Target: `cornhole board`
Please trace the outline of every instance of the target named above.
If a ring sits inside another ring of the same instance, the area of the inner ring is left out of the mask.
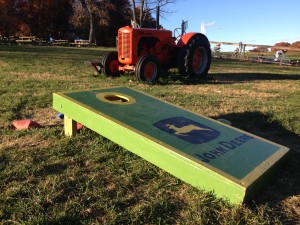
[[[64,115],[65,134],[72,137],[76,131],[76,122],[80,123],[166,171],[197,188],[214,192],[216,196],[225,198],[233,203],[240,203],[252,197],[256,192],[274,172],[281,163],[289,150],[285,147],[209,118],[189,111],[130,88],[122,87],[116,87],[94,90],[53,93],[53,108]]]

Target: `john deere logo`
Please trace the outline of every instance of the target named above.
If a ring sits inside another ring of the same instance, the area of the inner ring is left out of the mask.
[[[198,144],[205,143],[217,138],[220,134],[220,132],[214,129],[207,126],[186,118],[182,117],[171,117],[173,118],[169,118],[162,120],[161,120],[153,124],[156,127],[170,134],[174,135],[183,140],[194,144]]]

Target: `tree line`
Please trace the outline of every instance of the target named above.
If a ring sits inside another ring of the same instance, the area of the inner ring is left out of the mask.
[[[55,39],[64,39],[72,41],[77,38],[86,39],[95,44],[105,46],[113,46],[115,43],[115,38],[120,27],[134,23],[141,27],[155,27],[155,20],[152,15],[154,14],[155,6],[160,6],[164,9],[163,12],[167,12],[166,7],[167,5],[175,2],[175,0],[0,0],[0,35],[5,36],[35,36],[46,39],[52,38]]]
[[[281,49],[280,47],[286,47],[295,48],[299,48],[300,50],[300,41],[297,41],[293,43],[283,42],[279,42],[275,44],[273,48],[271,48],[271,51],[274,52]],[[269,51],[268,47],[260,46],[262,47],[257,47],[252,49],[252,50],[249,51],[251,52],[267,52]]]

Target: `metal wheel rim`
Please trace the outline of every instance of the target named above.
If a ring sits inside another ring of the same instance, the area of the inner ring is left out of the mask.
[[[200,74],[203,73],[206,67],[208,61],[208,57],[206,49],[203,47],[199,47],[194,51],[193,60],[192,58],[192,63],[193,69],[196,74]]]
[[[118,73],[119,65],[118,61],[116,60],[112,60],[109,64],[109,70],[114,74]]]
[[[155,62],[150,62],[145,65],[144,74],[144,76],[147,81],[151,81],[155,80],[156,76],[157,76],[158,70],[157,66]]]

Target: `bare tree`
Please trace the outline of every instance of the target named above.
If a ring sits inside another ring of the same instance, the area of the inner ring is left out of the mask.
[[[81,0],[71,0],[71,4],[73,9],[73,13],[71,17],[70,18],[70,22],[75,28],[79,28],[84,26],[87,25],[88,21],[87,19],[88,17],[88,13]]]
[[[92,0],[86,0],[87,9],[89,14],[89,23],[90,27],[89,36],[89,42],[91,43],[95,43],[95,36],[94,19],[94,14],[93,9]]]
[[[13,7],[14,2],[13,1],[3,0],[1,1],[0,2],[0,35],[8,36],[12,34],[16,31],[14,24],[17,22],[16,19],[15,15],[14,6]]]
[[[137,26],[136,15],[136,7],[135,0],[130,1],[132,2],[132,13],[133,17],[132,24],[134,28]]]
[[[106,24],[108,20],[108,16],[109,10],[112,6],[108,0],[71,0],[73,4],[73,9],[74,13],[71,19],[72,24],[76,27],[82,27],[86,25],[88,22],[89,28],[89,38],[90,43],[92,43],[96,44],[95,34],[95,30],[96,24]]]
[[[70,0],[72,4],[73,13],[70,19],[70,24],[72,24],[75,31],[87,38],[87,34],[90,42],[95,43],[97,39],[97,44],[110,45],[115,42],[115,37],[117,33],[117,29],[122,26],[127,25],[130,21],[131,16],[131,12],[129,0]]]
[[[138,13],[139,19],[138,23],[140,27],[143,27],[145,23],[149,18],[150,20],[151,16],[155,11],[157,6],[159,6],[161,11],[160,12],[161,16],[163,14],[170,13],[167,8],[167,5],[172,4],[173,4],[177,1],[175,0],[132,0],[132,8],[133,20],[136,24],[137,23],[136,18]]]

